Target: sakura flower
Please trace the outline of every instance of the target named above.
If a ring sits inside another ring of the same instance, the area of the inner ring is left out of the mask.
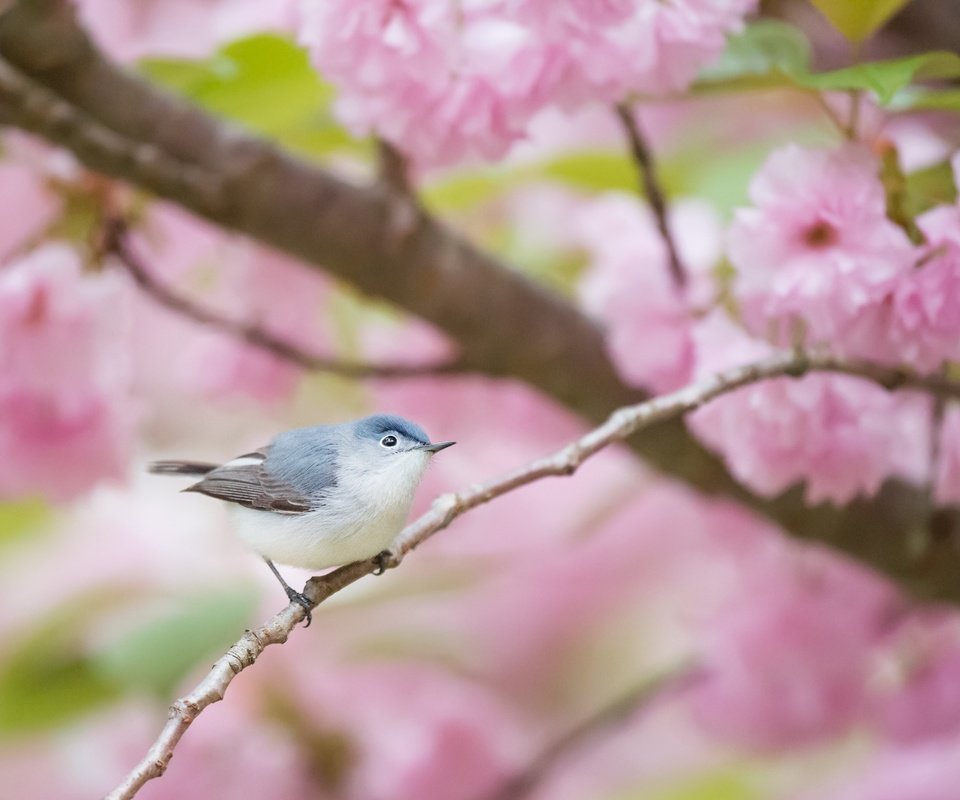
[[[808,341],[821,342],[837,339],[852,319],[887,293],[895,279],[910,268],[915,257],[907,235],[886,217],[885,193],[879,179],[876,158],[854,144],[834,150],[810,150],[791,145],[773,153],[750,184],[750,196],[755,206],[738,211],[728,235],[728,254],[737,271],[736,294],[742,306],[744,319],[752,331],[788,343],[798,330],[806,329]]]
[[[725,45],[727,35],[740,30],[745,16],[757,7],[755,0],[682,0],[668,3],[637,2],[631,21],[612,27],[609,33],[610,44],[619,50],[626,70],[624,90],[652,94],[684,90],[690,85],[701,68],[720,55]],[[638,57],[637,45],[645,42],[653,45],[651,58]]]
[[[74,497],[106,478],[122,477],[132,436],[133,406],[129,394],[129,365],[124,345],[125,326],[121,286],[109,276],[83,277],[77,255],[65,245],[50,244],[0,269],[0,452],[5,453],[0,471],[0,496],[17,497],[39,494],[60,502]]]
[[[870,681],[870,715],[882,732],[897,742],[918,743],[926,739],[943,736],[954,736],[960,729],[960,627],[955,615],[918,612],[898,626],[876,661]]]
[[[894,592],[872,576],[822,553],[812,552],[785,563],[770,563],[764,572],[756,570],[710,622],[703,639],[703,680],[692,689],[691,707],[700,722],[715,735],[755,747],[767,748],[788,746],[840,732],[860,717],[865,706],[864,686],[873,651],[895,599]]]
[[[579,217],[581,238],[592,258],[589,270],[581,286],[583,302],[588,311],[607,325],[607,344],[620,372],[632,383],[662,392],[677,388],[689,379],[694,363],[694,345],[690,335],[692,319],[688,296],[708,297],[712,282],[706,272],[718,257],[719,225],[710,207],[694,202],[678,203],[672,215],[671,226],[676,232],[682,260],[692,273],[692,285],[685,296],[674,284],[669,273],[666,250],[651,213],[632,197],[624,194],[611,194],[588,205]]]
[[[378,133],[424,164],[446,164],[470,154],[497,159],[525,135],[533,115],[554,104],[571,110],[595,99],[618,100],[631,91],[658,93],[686,88],[701,66],[722,51],[726,34],[738,28],[755,1],[684,0],[667,4],[633,0],[605,0],[563,4],[513,0],[482,0],[453,4],[438,0],[379,0],[361,5],[344,0],[307,0],[300,33],[317,69],[341,88],[337,111],[354,131]]]
[[[897,276],[884,294],[862,310],[856,319],[851,320],[835,348],[839,352],[884,363],[904,364],[923,372],[933,372],[946,362],[960,360],[960,240],[957,244],[946,242],[933,248],[927,256],[919,259],[914,268]]]
[[[843,504],[859,494],[874,494],[886,478],[896,476],[919,481],[926,473],[930,405],[927,398],[910,393],[891,393],[868,381],[844,375],[813,374],[799,379],[780,378],[745,387],[715,400],[688,417],[688,425],[705,444],[721,453],[733,474],[750,488],[768,497],[806,480],[806,497],[811,504],[827,500]],[[718,312],[705,319],[695,330],[699,375],[706,375],[756,359],[768,353],[768,346],[738,330],[726,316]]]

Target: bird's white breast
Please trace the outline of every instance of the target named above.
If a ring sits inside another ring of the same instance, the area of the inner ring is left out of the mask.
[[[380,468],[372,470],[355,459],[345,458],[338,467],[337,485],[325,498],[322,506],[317,510],[303,514],[288,514],[256,510],[232,503],[228,506],[235,529],[240,538],[264,557],[282,564],[310,569],[322,569],[372,557],[388,547],[407,519],[415,491],[429,459],[429,454],[421,451],[401,453],[386,458]]]

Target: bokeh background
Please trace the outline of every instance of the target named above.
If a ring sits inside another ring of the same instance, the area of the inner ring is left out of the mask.
[[[652,473],[626,449],[612,449],[586,464],[575,477],[543,481],[465,515],[384,576],[363,579],[318,608],[311,627],[268,651],[188,730],[165,776],[142,789],[143,799],[244,797],[472,800],[526,796],[554,800],[751,800],[763,798],[946,800],[960,795],[960,623],[952,608],[910,605],[889,581],[825,549],[802,547],[752,513]],[[416,514],[441,492],[461,488],[552,451],[587,429],[572,413],[520,382],[473,375],[352,380],[306,370],[160,304],[98,245],[105,221],[121,213],[129,226],[129,245],[154,278],[204,307],[257,324],[305,350],[378,363],[439,363],[454,350],[440,331],[291,258],[85,169],[69,154],[13,129],[3,129],[0,176],[0,385],[30,388],[4,404],[0,443],[0,797],[22,800],[91,798],[104,794],[140,759],[162,726],[169,702],[195,684],[224,649],[287,602],[263,563],[232,537],[219,503],[178,492],[185,482],[144,474],[147,461],[171,456],[217,461],[258,448],[281,429],[391,411],[415,419],[435,438],[459,441],[435,459],[417,496]],[[626,377],[669,389],[683,369],[673,320],[644,317],[664,289],[646,281],[617,283],[639,263],[666,270],[662,244],[635,191],[637,177],[609,105],[577,101],[573,111],[551,105],[532,114],[520,140],[464,152],[469,130],[439,142],[413,118],[397,123],[422,205],[471,238],[612,325],[611,347]],[[723,82],[765,72],[778,60],[800,59],[821,72],[850,64],[850,46],[814,6],[800,2],[767,3],[740,24],[751,3],[688,3],[738,10],[689,94],[645,103],[640,113],[672,211],[682,254],[706,309],[716,285],[730,278],[723,233],[770,153],[783,146],[836,147],[849,96],[776,83],[729,92]],[[320,72],[301,43],[316,33],[294,2],[78,0],[76,10],[100,47],[131,70],[356,182],[374,179],[377,145],[342,124],[371,111],[349,107],[350,90]],[[900,93],[892,108],[864,95],[859,120],[862,141],[891,143],[928,204],[954,202],[949,158],[960,142],[957,107],[931,111],[914,95]],[[862,47],[859,58],[892,58],[938,49],[957,50],[960,16],[953,1],[916,0]],[[913,475],[921,424],[908,417],[900,439],[889,405],[853,405],[885,433],[875,452],[898,449],[896,471]],[[819,498],[844,502],[879,478],[848,471],[822,478]],[[356,67],[346,54],[328,72]],[[295,586],[309,575],[286,568]]]

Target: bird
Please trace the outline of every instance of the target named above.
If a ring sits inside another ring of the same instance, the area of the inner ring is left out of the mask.
[[[201,477],[182,491],[200,493],[225,502],[237,536],[261,556],[283,587],[289,601],[302,605],[307,627],[311,623],[311,602],[286,582],[274,563],[318,570],[379,556],[382,569],[389,545],[406,522],[417,487],[433,454],[456,444],[452,441],[432,443],[422,427],[396,414],[379,414],[344,423],[313,426],[283,431],[262,448],[220,464],[185,460],[152,461],[147,470],[153,474]]]

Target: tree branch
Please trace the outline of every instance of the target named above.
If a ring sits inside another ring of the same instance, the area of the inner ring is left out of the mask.
[[[21,0],[0,16],[0,76],[0,121],[30,130],[70,150],[92,169],[132,182],[218,223],[270,244],[431,321],[459,343],[463,369],[523,380],[596,423],[614,409],[640,400],[644,395],[621,381],[607,353],[601,332],[570,304],[477,248],[420,209],[409,233],[396,237],[394,199],[379,186],[353,186],[169,95],[111,64],[95,48],[74,19],[73,4],[64,0]],[[657,423],[630,443],[634,450],[656,468],[703,491],[725,495],[775,520],[798,539],[825,543],[895,578],[916,597],[960,600],[960,561],[955,514],[942,527],[947,532],[917,557],[916,534],[928,512],[924,491],[892,480],[874,497],[839,508],[829,505],[809,507],[799,486],[774,499],[758,498],[734,481],[721,461],[694,440],[676,418]]]
[[[572,475],[587,460],[605,448],[665,419],[677,418],[728,392],[764,380],[783,376],[798,377],[813,371],[837,372],[868,378],[888,388],[912,388],[931,392],[938,396],[960,398],[960,384],[940,377],[926,377],[867,364],[814,357],[798,351],[777,354],[755,363],[731,369],[675,392],[613,412],[606,422],[553,454],[530,463],[499,478],[436,499],[429,510],[399,533],[392,546],[389,557],[382,562],[378,557],[350,564],[308,580],[303,592],[314,608],[337,592],[380,567],[393,568],[399,565],[407,554],[463,514],[498,497],[546,477]],[[182,735],[204,708],[222,699],[231,681],[244,669],[252,665],[267,646],[283,642],[306,613],[302,606],[293,602],[259,629],[247,632],[217,663],[194,690],[172,704],[168,721],[147,755],[109,796],[107,800],[130,800],[147,781],[163,774]]]
[[[671,277],[676,287],[681,288],[685,286],[687,277],[676,242],[669,228],[666,197],[660,185],[652,155],[642,134],[632,108],[626,102],[615,105],[615,110],[623,128],[628,141],[631,154],[637,169],[641,191],[648,201],[654,214],[657,227],[668,254],[668,264]]]
[[[124,223],[116,218],[104,223],[102,250],[105,255],[112,254],[143,291],[159,304],[198,323],[212,327],[310,371],[320,371],[350,378],[398,378],[432,376],[462,372],[457,361],[436,364],[414,365],[381,365],[340,360],[307,352],[253,323],[229,318],[202,306],[178,294],[157,280],[134,252],[130,244]]]

